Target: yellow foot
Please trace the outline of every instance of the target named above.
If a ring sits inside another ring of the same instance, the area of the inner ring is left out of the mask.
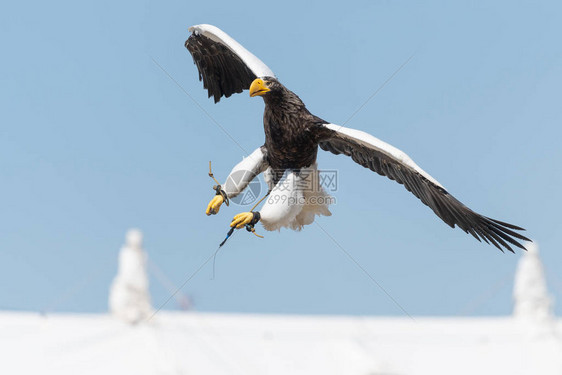
[[[215,195],[211,201],[209,203],[206,210],[206,215],[213,215],[218,213],[220,209],[220,207],[224,201],[224,199],[222,195]]]
[[[242,228],[247,224],[254,224],[258,221],[253,222],[255,216],[253,212],[242,212],[244,213],[237,214],[233,219],[230,225],[230,227],[234,227],[238,229]]]

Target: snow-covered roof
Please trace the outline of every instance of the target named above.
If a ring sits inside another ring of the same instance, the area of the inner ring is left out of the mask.
[[[562,374],[562,342],[557,334],[561,332],[562,322],[554,321],[548,325],[538,325],[511,318],[418,318],[414,321],[403,318],[255,315],[217,314],[185,312],[159,312],[149,324],[129,325],[109,315],[80,315],[58,314],[45,317],[38,314],[0,312],[0,351],[3,355],[0,371],[5,374],[137,374],[344,374],[348,375],[403,374],[543,374]]]

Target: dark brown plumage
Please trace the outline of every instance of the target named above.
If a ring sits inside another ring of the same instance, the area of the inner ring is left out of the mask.
[[[263,119],[265,135],[265,146],[268,151],[268,163],[273,169],[281,171],[288,169],[298,169],[309,166],[316,161],[318,144],[315,134],[315,128],[321,125],[324,121],[311,114],[298,96],[286,88],[273,77],[264,77],[263,79],[270,91],[262,96],[265,103]]]

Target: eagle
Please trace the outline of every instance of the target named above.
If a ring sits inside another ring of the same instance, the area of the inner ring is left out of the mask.
[[[316,216],[331,216],[328,206],[333,202],[319,182],[319,172],[316,161],[318,149],[348,156],[355,162],[402,185],[452,228],[457,226],[478,240],[491,244],[502,251],[507,250],[514,252],[512,246],[525,249],[520,241],[531,241],[518,232],[523,228],[476,213],[451,195],[440,183],[421,168],[405,153],[365,132],[331,123],[309,112],[302,100],[279,81],[269,67],[227,34],[215,26],[203,24],[189,27],[190,35],[185,44],[193,59],[204,87],[216,104],[223,97],[249,90],[250,97],[262,97],[265,104],[263,119],[266,142],[234,167],[223,185],[219,185],[206,210],[207,215],[217,214],[222,204],[240,194],[256,176],[263,173],[269,188],[267,199],[260,211],[243,212],[235,216],[230,226],[237,229],[254,225],[260,221],[266,230],[278,230],[284,227],[298,230],[314,221]]]

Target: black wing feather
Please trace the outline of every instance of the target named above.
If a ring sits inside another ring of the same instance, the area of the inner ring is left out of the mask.
[[[473,211],[447,192],[444,188],[435,184],[410,166],[404,164],[383,150],[345,134],[323,127],[321,139],[319,145],[323,150],[331,152],[337,155],[342,154],[349,156],[357,163],[375,172],[399,183],[428,206],[446,223],[452,227],[457,226],[477,239],[490,243],[502,251],[505,249],[514,252],[510,244],[525,250],[523,245],[518,240],[531,241],[527,238],[513,230],[525,230],[517,226],[483,216]]]
[[[216,104],[222,96],[228,97],[235,93],[239,93],[248,88],[256,76],[241,59],[226,46],[198,33],[194,33],[185,41],[185,46],[191,54],[199,72],[199,80],[203,82],[204,88],[208,90],[208,97],[213,96]]]

